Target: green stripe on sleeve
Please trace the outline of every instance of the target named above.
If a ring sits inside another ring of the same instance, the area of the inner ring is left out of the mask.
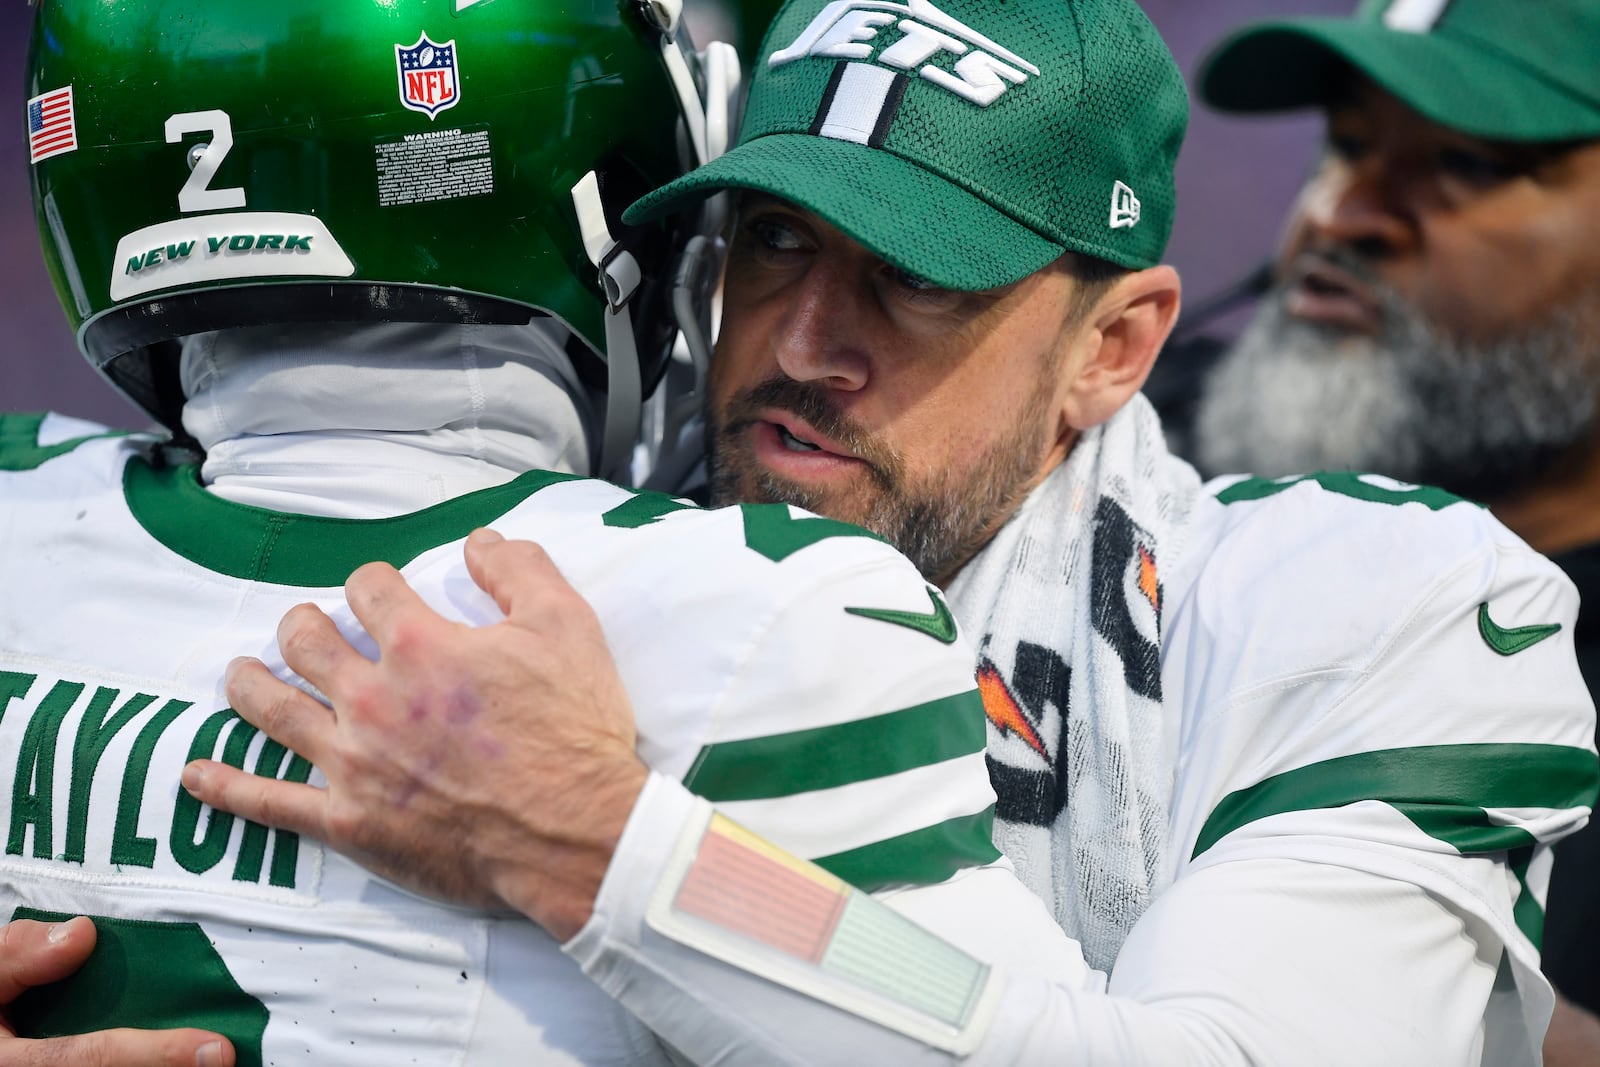
[[[1453,844],[1463,855],[1508,852],[1507,862],[1519,885],[1519,894],[1512,908],[1515,923],[1536,947],[1541,947],[1545,913],[1526,882],[1526,872],[1538,842],[1532,834],[1519,827],[1492,824],[1487,811],[1465,805],[1441,804],[1433,805],[1401,802],[1392,805],[1431,837]]]
[[[1532,845],[1513,851],[1508,858],[1510,868],[1518,883],[1520,892],[1513,906],[1514,922],[1534,946],[1542,949],[1542,937],[1544,926],[1544,910],[1535,897],[1526,880],[1527,871],[1535,850]]]
[[[958,695],[867,718],[829,726],[708,745],[702,748],[684,783],[691,791],[715,803],[776,798],[875,779],[983,751],[985,744],[985,714],[976,688]]]
[[[1430,836],[1450,844],[1464,854],[1484,854],[1511,850],[1536,844],[1535,836],[1520,827],[1494,824],[1485,809],[1463,804],[1402,802],[1391,802],[1394,807]]]
[[[1287,812],[1338,807],[1366,800],[1387,802],[1428,835],[1470,855],[1504,852],[1521,890],[1512,909],[1516,925],[1536,947],[1541,944],[1545,913],[1526,882],[1526,871],[1538,842],[1525,828],[1494,824],[1485,808],[1593,808],[1600,785],[1600,765],[1591,751],[1563,746],[1515,744],[1476,744],[1383,750],[1332,759],[1280,774],[1223,798],[1202,829],[1191,858],[1200,856],[1227,834],[1258,819]]]
[[[962,869],[990,864],[999,859],[1000,853],[991,840],[995,810],[992,806],[974,815],[955,817],[938,824],[869,845],[815,860],[816,864],[867,893],[895,885],[929,885],[943,882]]]
[[[1203,826],[1191,857],[1197,858],[1230,832],[1257,820],[1286,812],[1340,807],[1368,799],[1393,804],[1425,832],[1468,853],[1497,852],[1529,843],[1527,832],[1490,824],[1483,808],[1549,808],[1593,807],[1600,784],[1600,765],[1592,751],[1564,746],[1522,744],[1473,744],[1381,750],[1330,759],[1276,775],[1224,797]]]

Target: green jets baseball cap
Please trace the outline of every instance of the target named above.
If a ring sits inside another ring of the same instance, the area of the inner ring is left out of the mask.
[[[1174,208],[1173,170],[1189,115],[1183,76],[1154,28],[1133,0],[945,0],[792,0],[776,16],[756,59],[747,110],[735,149],[636,202],[623,216],[630,223],[656,218],[725,188],[768,192],[816,213],[890,264],[946,288],[974,290],[1009,284],[1043,268],[1070,250],[1136,270],[1159,263],[1170,233]]]
[[[1279,111],[1326,104],[1340,90],[1346,71],[1352,67],[1432,121],[1463,133],[1502,141],[1547,142],[1600,137],[1600,4],[1593,0],[1366,0],[1350,18],[1313,17],[1267,21],[1250,25],[1222,43],[1206,61],[1200,79],[1200,95],[1217,109],[1239,112]]]

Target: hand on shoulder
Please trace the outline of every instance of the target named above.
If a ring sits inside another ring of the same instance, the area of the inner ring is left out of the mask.
[[[258,778],[220,763],[199,761],[186,770],[184,784],[202,801],[264,823],[316,837],[383,876],[427,894],[470,905],[518,910],[564,941],[586,923],[613,850],[649,772],[636,756],[633,712],[595,614],[539,546],[480,530],[466,544],[467,569],[507,616],[502,622],[475,628],[447,619],[427,605],[392,566],[369,563],[345,584],[349,605],[380,650],[377,663],[360,654],[321,610],[305,604],[286,615],[277,635],[286,664],[327,696],[331,708],[276,677],[258,660],[237,660],[228,672],[227,695],[239,714],[312,762],[328,780],[326,788]]]

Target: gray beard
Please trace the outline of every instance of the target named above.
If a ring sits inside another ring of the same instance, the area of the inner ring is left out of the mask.
[[[1392,294],[1384,294],[1383,328],[1379,337],[1355,336],[1295,319],[1284,310],[1284,290],[1275,288],[1264,300],[1253,322],[1208,377],[1194,426],[1196,461],[1206,473],[1247,472],[1270,477],[1321,470],[1358,470],[1388,475],[1408,482],[1437,485],[1469,499],[1495,499],[1540,481],[1565,453],[1589,440],[1600,404],[1600,379],[1591,340],[1581,326],[1578,302],[1517,334],[1479,345],[1451,341]]]

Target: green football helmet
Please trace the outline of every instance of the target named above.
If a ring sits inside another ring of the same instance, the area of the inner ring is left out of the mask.
[[[203,331],[278,323],[399,321],[521,324],[540,314],[554,316],[572,331],[571,355],[586,385],[609,392],[605,474],[620,473],[637,425],[638,405],[667,365],[675,329],[670,307],[681,254],[697,231],[718,224],[707,216],[642,227],[623,226],[619,214],[635,198],[721,150],[739,78],[731,46],[693,53],[679,31],[680,0],[42,0],[31,35],[27,94],[33,195],[48,268],[84,355],[118,389],[176,434],[182,435],[177,353],[181,337]]]

